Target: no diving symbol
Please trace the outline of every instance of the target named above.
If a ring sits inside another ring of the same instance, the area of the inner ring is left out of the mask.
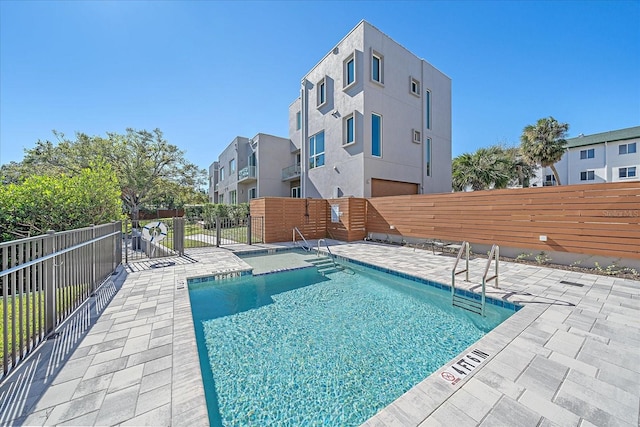
[[[456,377],[452,374],[446,371],[441,373],[441,377],[445,380],[450,382],[456,380]]]

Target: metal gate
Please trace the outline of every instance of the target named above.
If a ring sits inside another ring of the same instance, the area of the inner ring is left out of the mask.
[[[123,261],[126,263],[173,256],[179,256],[183,254],[184,222],[184,218],[164,218],[160,219],[131,221],[133,220],[123,221],[123,243],[122,247],[123,255]]]
[[[226,245],[264,243],[264,217],[256,217],[248,216],[244,218],[220,217],[207,219],[197,218],[187,219],[183,217],[133,221],[123,222],[123,259],[125,263],[175,256],[184,256],[185,249],[211,247],[218,247]]]
[[[184,220],[184,249],[214,246],[218,247],[226,245],[263,243],[264,239],[264,222],[263,217],[248,216],[243,218],[223,217],[218,217],[207,219],[199,218],[195,218]]]

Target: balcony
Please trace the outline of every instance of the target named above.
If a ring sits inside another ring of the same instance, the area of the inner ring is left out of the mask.
[[[301,167],[299,164],[295,164],[288,167],[282,169],[282,180],[285,181],[291,180],[297,178],[299,178],[301,173]]]
[[[238,182],[248,182],[255,181],[257,178],[257,167],[255,166],[247,166],[239,171],[238,176]]]

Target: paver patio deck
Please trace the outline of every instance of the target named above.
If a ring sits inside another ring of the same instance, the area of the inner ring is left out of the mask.
[[[525,307],[472,346],[490,355],[487,360],[453,386],[439,375],[450,363],[421,382],[363,425],[372,426],[443,425],[522,426],[553,425],[582,426],[638,426],[640,405],[640,282],[522,264],[500,263],[500,289],[488,288],[488,295],[521,304]],[[209,425],[185,278],[251,268],[227,249],[193,250],[187,258],[164,259],[175,264],[132,265],[124,269],[63,327],[0,385],[0,425]],[[424,250],[362,242],[350,243],[332,242],[331,251],[336,254],[447,284],[454,259]],[[456,282],[461,287],[477,290],[486,259],[470,261],[470,283]]]

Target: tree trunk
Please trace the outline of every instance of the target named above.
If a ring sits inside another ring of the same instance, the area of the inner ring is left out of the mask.
[[[548,167],[550,167],[552,171],[556,181],[557,185],[560,186],[561,184],[558,173],[556,169],[554,164],[552,164]]]

